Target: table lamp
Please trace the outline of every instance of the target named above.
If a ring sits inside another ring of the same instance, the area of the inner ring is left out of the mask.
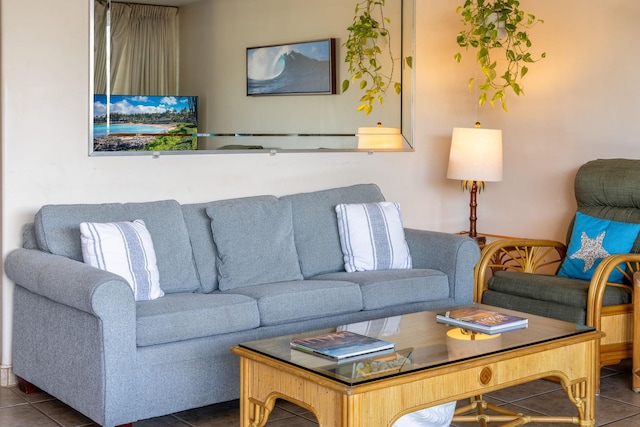
[[[470,223],[468,235],[480,244],[486,243],[486,237],[477,235],[476,226],[476,215],[478,183],[483,186],[485,181],[501,181],[503,176],[502,165],[502,134],[501,130],[479,128],[481,124],[477,123],[475,128],[454,128],[452,138],[447,175],[447,179],[454,179],[471,182],[470,195]]]
[[[357,137],[358,135],[358,149],[367,149],[371,150],[376,149],[401,149],[403,145],[403,139],[399,128],[387,127],[383,127],[380,122],[376,127],[362,127],[358,128]]]

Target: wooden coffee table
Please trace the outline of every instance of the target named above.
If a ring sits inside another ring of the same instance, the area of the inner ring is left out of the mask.
[[[493,307],[497,311],[520,315],[529,318],[529,328],[503,333],[494,338],[472,341],[458,334],[461,330],[435,322],[435,312],[420,312],[399,317],[398,329],[380,338],[396,343],[399,365],[380,373],[370,372],[372,364],[352,362],[337,364],[323,358],[290,349],[289,342],[292,338],[308,337],[335,330],[327,329],[243,343],[230,349],[240,357],[240,397],[241,427],[263,427],[278,398],[284,399],[314,412],[320,427],[389,426],[403,414],[455,400],[472,398],[470,407],[485,408],[486,404],[478,405],[484,393],[551,376],[559,381],[576,409],[575,415],[547,417],[524,415],[501,410],[498,415],[487,415],[483,409],[470,416],[456,416],[453,421],[511,422],[517,420],[527,422],[558,422],[589,426],[594,425],[595,378],[599,340],[604,334],[593,329],[565,322]]]

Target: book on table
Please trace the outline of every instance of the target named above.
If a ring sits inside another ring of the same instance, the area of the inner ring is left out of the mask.
[[[472,331],[488,334],[492,334],[525,328],[528,326],[528,319],[523,317],[512,315],[475,307],[462,308],[451,310],[436,314],[436,320],[441,323],[444,323]]]
[[[356,358],[364,357],[368,355],[390,353],[394,351],[395,347],[394,343],[344,330],[307,338],[291,340],[290,344],[291,348],[324,357],[336,361],[352,360]]]

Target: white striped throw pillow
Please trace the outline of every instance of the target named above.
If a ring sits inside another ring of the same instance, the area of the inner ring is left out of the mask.
[[[136,220],[132,222],[95,223],[84,222],[80,224],[82,253],[84,262],[92,266],[121,276],[127,280],[133,291],[136,301],[153,300],[165,295],[160,287],[158,270],[154,246],[150,235],[143,220]]]
[[[407,269],[412,268],[412,261],[408,246],[406,241],[398,203],[390,202],[379,202],[377,203],[349,204],[340,204],[336,206],[339,233],[346,271],[350,272],[376,270]]]

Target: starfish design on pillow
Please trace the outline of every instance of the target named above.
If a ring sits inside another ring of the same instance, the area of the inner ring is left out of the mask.
[[[591,269],[597,260],[604,258],[610,255],[604,248],[602,244],[606,234],[606,231],[604,231],[594,239],[589,238],[585,232],[582,232],[581,237],[581,248],[569,257],[572,259],[580,259],[584,261],[585,265],[583,271],[586,272]]]

